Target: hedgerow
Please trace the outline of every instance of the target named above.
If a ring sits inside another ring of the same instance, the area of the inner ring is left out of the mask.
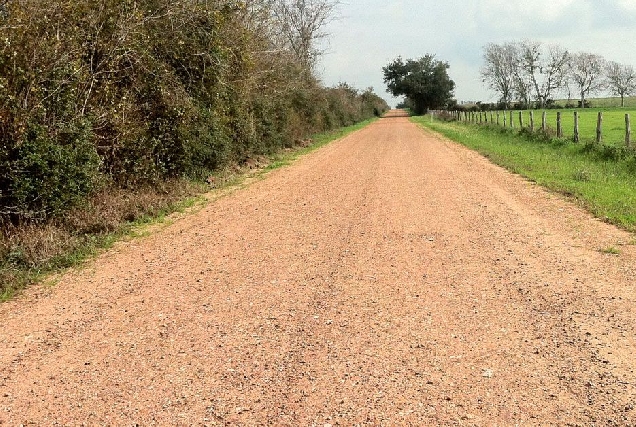
[[[0,19],[0,137],[3,143],[0,158],[0,223],[43,221],[63,214],[106,186],[133,188],[179,177],[201,178],[224,165],[294,144],[310,133],[351,124],[387,110],[385,102],[368,90],[362,93],[344,84],[336,88],[323,88],[307,66],[280,43],[276,21],[269,21],[265,2],[258,7],[235,1],[157,0],[51,0],[9,1]]]

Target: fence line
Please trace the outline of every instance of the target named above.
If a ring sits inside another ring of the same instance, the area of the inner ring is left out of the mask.
[[[505,128],[516,129],[513,110],[489,112],[431,110],[429,113],[434,117],[449,117],[457,121],[474,124],[503,126]],[[527,129],[534,134],[535,128],[534,111],[530,110],[528,114],[529,119],[526,126],[524,119],[524,111],[518,111],[518,118],[517,123],[519,130]],[[574,122],[572,140],[578,144],[581,140],[581,133],[580,128],[581,116],[578,111],[574,111],[573,116]],[[602,112],[598,112],[596,123],[596,132],[594,140],[598,145],[603,142],[603,131],[604,117]],[[631,134],[631,122],[630,113],[625,113],[625,137],[624,142],[627,147],[632,147]],[[559,139],[564,137],[563,124],[563,116],[561,111],[557,111],[556,116],[556,135]],[[546,111],[542,111],[540,132],[547,133],[549,129]]]

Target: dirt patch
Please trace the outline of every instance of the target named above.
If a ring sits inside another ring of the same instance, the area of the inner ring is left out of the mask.
[[[631,235],[596,220],[573,205],[493,165],[477,154],[416,127],[403,117],[384,119],[220,199],[146,238],[120,244],[83,269],[66,274],[55,288],[31,288],[20,298],[0,306],[0,424],[213,425],[571,425],[627,425],[636,423],[635,355],[636,339],[635,246]],[[618,255],[598,251],[609,246],[621,249]]]

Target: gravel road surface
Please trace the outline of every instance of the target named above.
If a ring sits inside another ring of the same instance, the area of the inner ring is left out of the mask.
[[[247,425],[318,426],[381,425],[453,425],[464,426],[561,425],[636,425],[636,237],[595,219],[573,204],[493,165],[475,153],[421,128],[394,114],[210,203],[204,208],[144,237],[121,243],[81,269],[65,273],[55,287],[35,286],[0,308],[0,425]],[[620,254],[604,253],[614,247]]]

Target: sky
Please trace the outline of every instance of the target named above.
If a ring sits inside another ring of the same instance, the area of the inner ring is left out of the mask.
[[[602,55],[605,59],[636,66],[636,0],[356,0],[343,0],[339,6],[337,16],[324,30],[330,35],[321,42],[325,51],[317,69],[322,80],[328,87],[344,81],[359,89],[371,87],[394,107],[398,100],[387,93],[381,69],[399,56],[405,59],[415,59],[430,53],[450,64],[449,75],[456,82],[455,97],[458,101],[496,101],[498,97],[482,83],[480,76],[483,47],[489,43],[502,43],[527,39],[548,44],[557,44],[573,52],[588,52]]]

